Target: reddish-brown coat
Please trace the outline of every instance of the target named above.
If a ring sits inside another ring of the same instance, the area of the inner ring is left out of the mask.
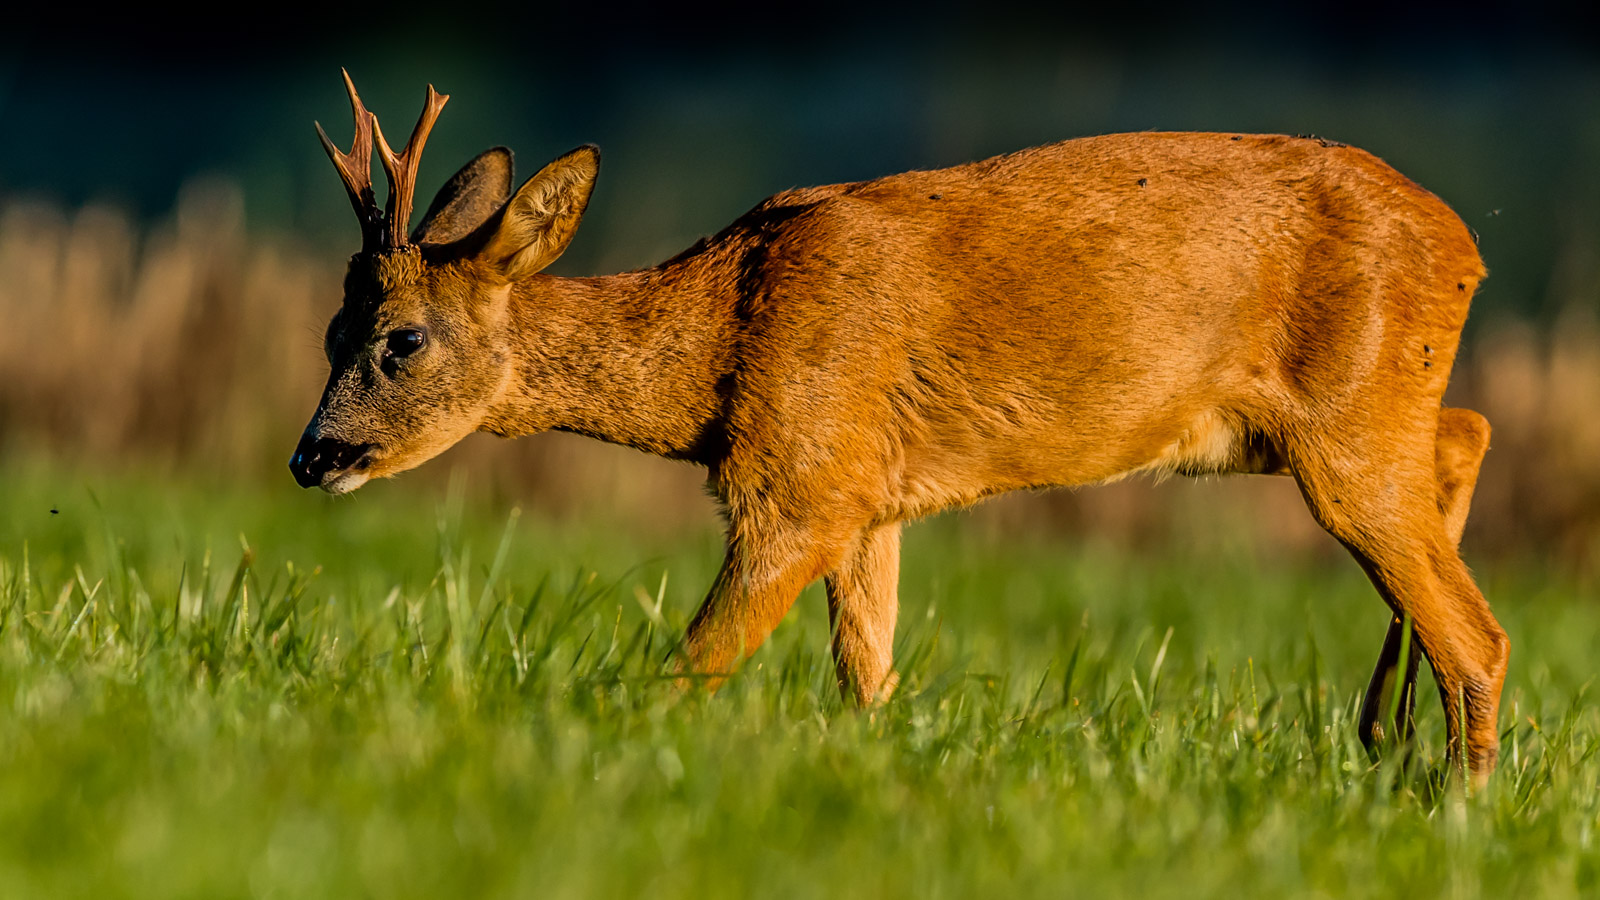
[[[598,156],[582,148],[545,168],[501,207],[510,167],[485,154],[455,188],[488,218],[466,237],[457,216],[448,242],[429,244],[430,216],[410,251],[357,255],[329,352],[335,372],[307,436],[371,447],[361,476],[330,474],[336,490],[416,465],[474,429],[512,436],[558,428],[705,465],[728,520],[728,550],[720,575],[686,635],[693,669],[723,674],[762,643],[807,583],[826,576],[840,686],[865,703],[890,691],[900,522],[1017,488],[1088,484],[1142,471],[1291,473],[1319,522],[1350,548],[1396,613],[1408,617],[1441,685],[1452,743],[1480,779],[1492,769],[1507,641],[1454,549],[1489,432],[1480,415],[1440,408],[1462,324],[1484,270],[1469,232],[1445,204],[1364,151],[1312,139],[1249,135],[1144,133],[1073,140],[947,169],[782,193],[660,267],[600,279],[533,275],[563,250],[588,198]],[[1388,711],[1384,686],[1415,677],[1415,658],[1401,668],[1396,624],[1380,658],[1361,723],[1363,740],[1379,740],[1387,717],[1408,728],[1410,705]],[[435,335],[427,353],[397,364],[380,351],[388,330],[420,321]]]

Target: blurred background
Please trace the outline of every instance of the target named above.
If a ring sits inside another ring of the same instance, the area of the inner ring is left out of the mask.
[[[514,148],[522,175],[583,141],[605,149],[602,178],[578,238],[553,273],[608,274],[661,261],[780,189],[939,167],[1067,137],[1145,129],[1312,133],[1368,148],[1447,201],[1479,235],[1491,276],[1476,300],[1449,401],[1485,412],[1496,429],[1466,537],[1468,561],[1505,557],[1592,573],[1600,540],[1600,31],[1572,8],[1537,4],[1399,12],[1374,5],[1298,11],[1116,9],[1085,16],[1068,8],[820,3],[799,8],[600,6],[540,10],[531,5],[414,11],[390,4],[369,13],[181,23],[135,14],[16,18],[0,37],[0,467],[22,460],[85,471],[151,472],[206,484],[259,482],[308,507],[327,499],[298,492],[284,466],[326,377],[320,331],[339,303],[342,266],[359,239],[344,193],[310,126],[319,119],[341,145],[351,133],[338,67],[348,67],[369,107],[402,136],[416,117],[427,82],[452,96],[423,160],[419,204],[470,155],[497,143]],[[1043,534],[1140,546],[1249,541],[1271,552],[1334,554],[1286,478],[1131,483],[999,500],[964,515],[977,535]],[[559,520],[600,520],[660,532],[715,522],[699,470],[563,435],[508,442],[477,436],[417,473],[362,491],[430,491],[463,471],[469,491]]]

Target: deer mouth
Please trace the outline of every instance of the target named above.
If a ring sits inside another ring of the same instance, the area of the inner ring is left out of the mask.
[[[340,495],[352,492],[366,483],[371,478],[367,472],[352,469],[336,473],[331,473],[323,480],[319,486],[323,491],[331,495]]]
[[[352,444],[332,438],[311,438],[308,434],[301,441],[289,464],[291,471],[299,485],[304,488],[319,487],[327,493],[337,495],[351,492],[370,480],[372,468],[378,457],[376,444]]]

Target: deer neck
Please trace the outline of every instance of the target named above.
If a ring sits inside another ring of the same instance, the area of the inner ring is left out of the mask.
[[[718,390],[731,368],[734,302],[688,271],[672,266],[597,278],[537,277],[513,286],[508,319],[512,364],[500,397],[480,430],[509,437],[549,430],[568,431],[667,457],[711,464],[721,455],[723,402]]]

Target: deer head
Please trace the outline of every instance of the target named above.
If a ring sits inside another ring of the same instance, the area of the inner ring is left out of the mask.
[[[364,106],[346,72],[345,81],[355,120],[355,138],[349,153],[339,152],[318,124],[317,131],[348,192],[362,230],[362,248],[349,260],[342,305],[327,327],[324,344],[331,371],[320,402],[289,464],[298,484],[338,494],[420,464],[479,428],[512,379],[510,312],[514,287],[552,263],[570,243],[589,199],[598,170],[599,150],[584,145],[552,162],[512,193],[512,153],[503,147],[491,148],[465,165],[440,190],[416,230],[407,234],[419,162],[428,134],[448,98],[428,86],[424,110],[405,147],[397,154],[389,147],[376,118]],[[379,210],[371,185],[371,155],[374,139],[390,186],[386,208]]]

